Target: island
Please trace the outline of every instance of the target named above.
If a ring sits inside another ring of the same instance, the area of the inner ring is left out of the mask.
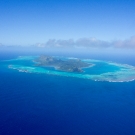
[[[135,79],[135,67],[130,65],[125,64],[121,64],[114,62],[110,62],[101,60],[87,59],[81,59],[68,57],[52,56],[47,56],[43,55],[41,56],[20,56],[14,59],[9,60],[5,60],[3,66],[7,65],[10,69],[18,70],[19,72],[32,73],[42,74],[55,75],[69,77],[73,77],[85,79],[90,79],[95,81],[99,81],[118,82],[125,82],[134,81]]]
[[[83,72],[82,68],[89,67],[93,65],[89,63],[87,63],[85,62],[77,58],[78,59],[64,59],[51,56],[47,56],[44,55],[40,56],[33,61],[36,62],[36,66],[45,67],[53,67],[57,70],[59,70],[69,72]]]

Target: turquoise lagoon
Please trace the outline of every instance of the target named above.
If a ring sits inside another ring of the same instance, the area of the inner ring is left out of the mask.
[[[42,67],[36,66],[36,64],[33,60],[39,56],[20,56],[15,59],[12,59],[4,61],[4,65],[8,66],[8,68],[17,70],[20,72],[33,73],[46,74],[63,76],[68,77],[74,77],[86,79],[90,79],[94,81],[99,81],[118,82],[126,82],[135,80],[135,67],[130,65],[125,64],[121,64],[109,61],[96,60],[90,59],[80,59],[83,61],[87,63],[91,63],[92,65],[91,67],[83,68],[83,71],[85,72],[80,73],[70,72],[66,72],[58,70],[52,67]],[[58,58],[65,59],[76,59],[74,58],[64,57],[60,57]],[[57,55],[56,57],[58,57]]]

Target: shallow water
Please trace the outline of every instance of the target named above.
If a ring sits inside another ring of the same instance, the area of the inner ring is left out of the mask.
[[[51,67],[52,68],[46,67],[37,67],[34,62],[34,59],[38,56],[19,56],[18,58],[5,61],[5,65],[8,65],[9,68],[18,70],[19,72],[34,73],[41,73],[55,75],[70,77],[75,77],[80,78],[89,79],[97,81],[103,81],[116,82],[133,81],[135,78],[135,67],[126,64],[122,64],[110,62],[98,60],[85,59],[81,59],[85,62],[93,64],[93,67],[83,68],[84,72],[80,73],[67,72],[56,70],[55,68]],[[72,59],[70,58],[62,57],[62,59]]]

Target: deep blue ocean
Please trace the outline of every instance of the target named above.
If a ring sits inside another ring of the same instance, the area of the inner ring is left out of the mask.
[[[41,74],[34,74],[18,72],[17,70],[11,70],[6,67],[2,66],[2,60],[6,60],[16,58],[20,54],[9,54],[4,53],[0,55],[0,135],[135,135],[135,81],[129,82],[118,83],[110,82],[97,82],[90,80],[77,78],[57,76],[53,75]],[[135,66],[134,58],[124,58],[126,59],[115,57],[117,58],[111,57],[113,58],[107,58],[108,61],[110,59],[116,62],[126,63]],[[85,56],[79,56],[82,57],[87,57]]]

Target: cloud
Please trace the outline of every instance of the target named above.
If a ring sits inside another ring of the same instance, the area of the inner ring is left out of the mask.
[[[0,47],[4,46],[2,45],[4,44],[0,43]]]
[[[51,48],[62,48],[64,49],[69,48],[73,49],[74,48],[81,48],[79,49],[84,48],[84,49],[95,48],[124,48],[135,49],[135,36],[134,36],[129,39],[125,40],[117,40],[109,42],[109,41],[100,40],[95,38],[81,38],[77,40],[70,39],[68,40],[61,40],[51,39],[49,40],[45,43],[39,43],[35,44],[36,47]]]
[[[78,39],[75,43],[76,47],[92,48],[105,48],[103,47],[107,48],[111,46],[110,45],[109,42],[96,39],[97,38],[80,38],[82,39]]]
[[[73,39],[65,40],[61,40],[51,39],[49,40],[45,43],[38,43],[34,46],[41,47],[50,47],[61,48],[74,47],[75,47],[75,41]]]
[[[129,39],[125,40],[121,41],[123,40],[114,41],[112,44],[113,47],[113,44],[115,48],[126,48],[135,49],[135,36],[134,36]]]
[[[47,47],[51,48],[49,47],[60,48],[88,48],[92,47],[96,48],[99,47],[97,48],[102,47],[110,47],[108,46],[109,44],[109,43],[105,41],[98,40],[94,38],[81,38],[77,40],[76,41],[72,39],[66,40],[61,40],[51,39],[49,40],[45,43],[38,43],[34,46],[41,47]]]

